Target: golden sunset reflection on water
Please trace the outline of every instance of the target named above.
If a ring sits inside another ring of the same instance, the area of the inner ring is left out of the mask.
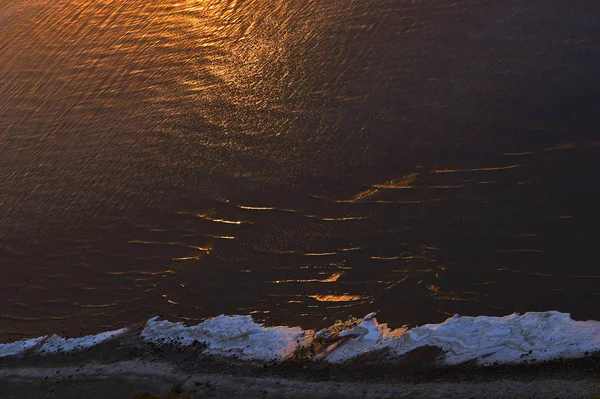
[[[438,321],[450,314],[498,314],[524,309],[583,309],[582,313],[599,320],[592,258],[596,241],[598,139],[594,136],[597,118],[597,45],[588,31],[595,26],[583,1],[568,7],[537,2],[511,9],[494,2],[307,0],[270,1],[0,0],[0,274],[0,334],[27,335],[61,329],[116,327],[167,312],[175,319],[198,320],[218,314],[251,313],[272,323],[318,325],[326,317],[361,316],[380,308],[387,319],[400,324]],[[69,320],[66,328],[54,320]]]
[[[311,295],[310,297],[320,302],[348,302],[357,301],[365,298],[357,295],[342,294],[340,295],[327,294],[329,295]]]

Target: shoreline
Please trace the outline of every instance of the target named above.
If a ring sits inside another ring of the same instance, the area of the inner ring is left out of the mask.
[[[289,361],[323,362],[331,364],[340,364],[367,357],[375,358],[384,363],[394,363],[417,351],[421,352],[430,348],[437,348],[431,361],[438,366],[454,366],[472,362],[481,366],[489,366],[553,361],[559,359],[578,359],[600,351],[600,321],[575,321],[566,313],[548,311],[509,315],[501,317],[455,315],[440,324],[428,324],[412,328],[404,327],[392,329],[385,323],[379,323],[372,312],[360,319],[352,318],[345,321],[337,321],[329,327],[318,331],[286,326],[267,327],[254,321],[250,315],[217,316],[187,327],[183,322],[172,322],[153,317],[144,324],[139,323],[126,328],[75,338],[45,335],[40,337],[0,344],[0,358],[31,356],[50,356],[62,353],[82,352],[107,342],[114,341],[121,345],[139,341],[142,345],[166,348],[172,347],[187,349],[200,346],[203,354],[267,363]]]
[[[368,353],[343,363],[334,364],[323,361],[291,360],[265,362],[207,354],[203,345],[198,344],[186,347],[171,345],[158,345],[143,341],[136,332],[130,331],[124,339],[106,341],[79,352],[58,353],[42,356],[32,353],[0,359],[0,395],[3,399],[22,398],[96,398],[135,399],[167,398],[172,399],[245,397],[249,398],[400,398],[405,397],[442,398],[536,398],[540,397],[587,398],[600,396],[600,352],[577,359],[507,365],[483,366],[470,362],[452,366],[439,365],[439,357],[443,355],[437,347],[422,347],[392,361],[383,351]]]
[[[408,397],[447,398],[507,398],[511,397],[534,398],[542,397],[589,398],[600,394],[600,356],[594,355],[581,359],[524,365],[487,367],[468,365],[439,368],[427,363],[427,357],[419,353],[412,363],[398,363],[381,366],[371,359],[364,359],[340,365],[299,362],[287,362],[266,364],[203,355],[196,351],[173,351],[109,345],[113,347],[96,348],[84,354],[4,360],[0,365],[0,395],[4,398],[116,398],[227,398],[235,397],[254,398],[361,398],[367,397],[396,398]]]
[[[296,327],[266,327],[252,321],[250,316],[219,316],[194,326],[153,319],[123,329],[80,338],[41,337],[9,344],[0,344],[0,395],[3,399],[22,398],[62,398],[185,399],[210,397],[219,398],[394,398],[413,397],[436,398],[535,398],[542,397],[581,398],[600,397],[600,351],[597,340],[600,335],[600,321],[573,321],[568,315],[555,312],[512,314],[501,318],[453,316],[444,323],[392,330],[376,321],[374,314],[344,322],[337,322],[329,328],[317,332]]]

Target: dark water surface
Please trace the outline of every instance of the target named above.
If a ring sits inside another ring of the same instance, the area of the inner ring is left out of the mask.
[[[162,315],[171,320],[195,321],[222,313],[251,314],[263,322],[317,327],[334,319],[380,310],[380,319],[395,325],[437,322],[451,315],[504,315],[514,311],[561,310],[579,318],[600,319],[600,209],[600,6],[597,1],[284,0],[156,0],[0,0],[0,335],[6,339],[51,332],[70,334],[90,333]]]

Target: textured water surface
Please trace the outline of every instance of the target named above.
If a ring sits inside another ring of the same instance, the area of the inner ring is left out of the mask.
[[[600,13],[594,0],[563,3],[540,1],[337,1],[172,1],[0,0],[0,335],[12,339],[52,332],[81,335],[118,327],[159,314],[174,320],[196,321],[219,314],[252,314],[259,321],[313,328],[332,324],[329,320],[381,310],[380,317],[395,326],[443,321],[450,315],[504,315],[512,312],[556,309],[580,318],[599,318],[598,256],[600,121]]]

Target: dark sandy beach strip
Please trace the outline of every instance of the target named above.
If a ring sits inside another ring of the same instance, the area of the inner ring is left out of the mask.
[[[105,365],[87,365],[80,368],[73,367],[53,368],[16,368],[1,371],[0,390],[2,398],[104,398],[127,399],[148,397],[199,398],[230,398],[234,397],[255,398],[442,398],[588,398],[600,394],[600,384],[592,379],[573,380],[537,378],[530,381],[516,381],[505,376],[496,380],[480,381],[475,377],[473,382],[463,381],[450,382],[445,380],[415,383],[393,381],[376,383],[337,381],[317,381],[266,376],[260,377],[241,377],[234,374],[189,374],[174,370],[169,364],[132,361]],[[181,386],[180,395],[166,394],[175,386]]]
[[[583,359],[514,366],[478,367],[470,364],[448,368],[440,368],[433,365],[437,350],[422,351],[392,363],[373,356],[341,365],[301,361],[277,363],[250,362],[204,355],[201,347],[182,350],[115,342],[100,345],[84,353],[49,356],[28,356],[0,360],[0,399],[103,398],[127,399],[140,398],[169,398],[173,399],[206,398],[479,398],[585,398],[600,397],[600,358],[597,354]]]

